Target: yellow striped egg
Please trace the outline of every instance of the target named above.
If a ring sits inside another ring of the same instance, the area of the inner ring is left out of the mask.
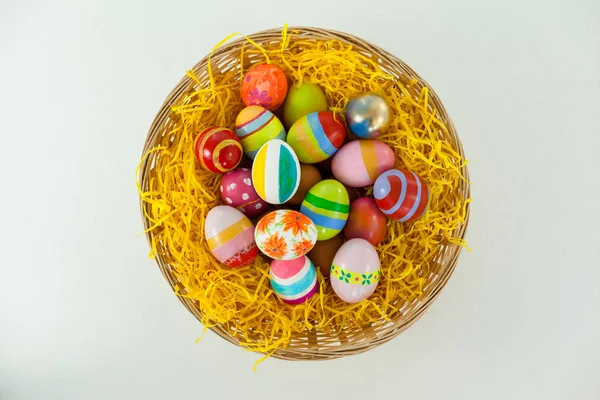
[[[239,114],[236,120],[235,132],[242,144],[245,153],[250,159],[254,159],[259,149],[267,142],[272,139],[277,139],[286,140],[286,132],[280,120],[270,111],[260,106],[250,106],[243,109]]]

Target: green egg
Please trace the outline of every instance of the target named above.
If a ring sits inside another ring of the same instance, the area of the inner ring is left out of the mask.
[[[347,221],[350,209],[348,193],[343,185],[338,181],[331,179],[326,179],[316,184],[310,189],[301,205],[300,212],[310,218],[317,228],[317,240],[328,240],[339,234],[344,227]]]
[[[283,107],[283,118],[286,129],[292,126],[297,120],[306,115],[314,112],[325,111],[329,110],[326,97],[324,93],[318,85],[312,83],[304,82],[298,88],[296,85],[292,85],[289,90]]]

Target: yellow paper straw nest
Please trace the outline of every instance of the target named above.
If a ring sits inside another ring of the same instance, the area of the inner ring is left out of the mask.
[[[266,40],[261,45],[249,38],[233,56],[232,66],[215,73],[209,59],[207,74],[202,80],[191,71],[186,74],[196,83],[171,106],[170,129],[154,140],[140,163],[146,171],[143,184],[138,184],[151,248],[150,256],[159,258],[169,266],[170,279],[177,295],[191,299],[205,328],[218,327],[245,348],[269,355],[290,345],[294,336],[319,335],[341,343],[353,333],[401,319],[410,305],[417,303],[437,276],[439,253],[451,245],[467,246],[456,234],[467,218],[469,200],[461,188],[465,183],[465,163],[452,140],[447,127],[438,117],[438,112],[430,103],[430,92],[422,85],[417,89],[417,78],[404,82],[383,70],[375,60],[356,50],[354,46],[338,39],[318,40],[291,32],[284,28],[278,40]],[[252,265],[239,269],[232,269],[219,264],[211,254],[203,237],[205,216],[212,207],[220,204],[219,187],[221,176],[202,170],[194,159],[193,144],[195,136],[205,127],[216,125],[233,129],[236,116],[244,106],[239,95],[241,78],[250,66],[266,62],[280,66],[295,84],[306,81],[318,84],[326,93],[331,110],[341,117],[349,99],[361,93],[372,92],[382,95],[390,106],[391,114],[389,132],[378,138],[394,149],[397,157],[396,167],[407,168],[422,176],[430,187],[431,196],[428,214],[413,224],[388,221],[388,237],[378,248],[382,269],[382,279],[374,294],[359,304],[348,304],[340,300],[317,268],[320,287],[318,293],[304,304],[292,306],[284,303],[273,293],[269,283],[269,258],[259,256]]]

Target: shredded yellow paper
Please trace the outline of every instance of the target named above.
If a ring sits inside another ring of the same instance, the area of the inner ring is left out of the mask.
[[[279,348],[287,347],[295,334],[313,330],[335,334],[353,328],[386,323],[401,315],[403,307],[423,295],[428,283],[436,274],[434,258],[443,246],[454,245],[466,246],[465,241],[452,236],[465,220],[468,200],[457,189],[465,178],[460,173],[465,162],[449,139],[448,129],[430,106],[428,89],[414,90],[415,81],[405,83],[381,69],[375,61],[355,50],[352,46],[336,40],[318,41],[305,39],[283,29],[281,41],[260,45],[249,40],[240,53],[237,66],[219,74],[209,61],[208,80],[203,82],[191,71],[186,74],[198,84],[172,108],[172,117],[176,122],[172,131],[166,133],[144,157],[151,157],[152,164],[148,189],[144,191],[138,186],[152,234],[151,257],[160,256],[172,266],[184,290],[176,289],[176,294],[192,299],[201,311],[203,324],[208,328],[220,325],[245,348],[270,355]],[[293,306],[283,303],[273,292],[269,283],[269,259],[260,256],[251,266],[233,270],[218,263],[211,254],[203,237],[205,216],[210,209],[220,203],[219,186],[221,176],[202,170],[194,159],[193,142],[198,132],[212,124],[233,129],[237,114],[244,106],[239,96],[240,80],[250,65],[267,62],[280,66],[296,84],[306,81],[318,84],[326,93],[331,110],[341,116],[350,97],[367,92],[383,95],[391,109],[391,121],[388,133],[378,138],[393,148],[397,156],[397,167],[408,168],[423,177],[430,187],[431,197],[428,214],[413,224],[388,221],[388,238],[378,247],[382,268],[382,279],[375,293],[366,300],[357,304],[347,304],[337,297],[326,279],[318,272],[320,290],[305,304]]]

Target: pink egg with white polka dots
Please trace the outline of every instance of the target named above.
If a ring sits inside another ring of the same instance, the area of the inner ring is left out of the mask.
[[[254,188],[252,181],[252,174],[250,169],[246,168],[238,168],[224,175],[219,188],[222,200],[225,204],[236,208],[249,217],[255,216],[265,211],[268,207],[268,203],[261,199]]]

